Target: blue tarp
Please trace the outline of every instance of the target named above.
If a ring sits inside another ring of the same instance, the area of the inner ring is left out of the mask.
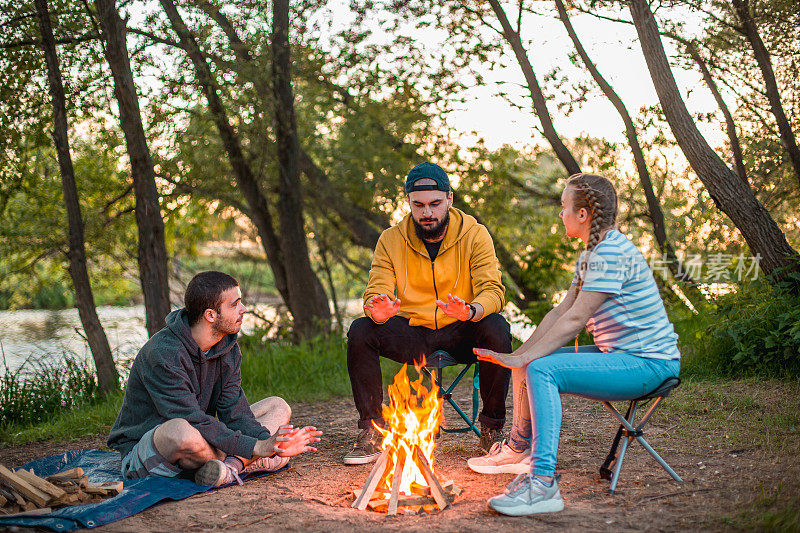
[[[165,500],[179,500],[211,489],[211,487],[199,486],[189,479],[150,476],[135,480],[124,480],[124,489],[119,495],[97,503],[70,506],[58,509],[47,515],[35,516],[0,517],[0,528],[14,525],[19,526],[45,528],[60,532],[71,531],[82,528],[92,528],[113,522],[132,515]],[[67,469],[81,467],[91,482],[123,481],[120,471],[120,457],[117,452],[88,449],[82,449],[38,459],[21,466],[39,476],[45,477]],[[267,472],[253,472],[246,475],[242,480],[253,479],[268,474]]]

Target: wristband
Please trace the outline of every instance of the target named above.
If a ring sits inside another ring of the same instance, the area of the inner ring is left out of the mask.
[[[471,304],[467,304],[467,306],[470,310],[470,314],[467,320],[468,321],[472,321],[475,316],[477,312],[477,308],[473,305],[470,303]]]

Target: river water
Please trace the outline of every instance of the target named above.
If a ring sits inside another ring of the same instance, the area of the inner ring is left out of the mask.
[[[83,359],[91,360],[91,354],[84,337],[83,330],[76,308],[56,311],[40,310],[0,311],[0,375],[16,371],[22,367],[29,369],[35,365],[32,360],[41,359],[53,363],[63,360],[65,352]],[[132,359],[147,339],[144,305],[123,307],[111,306],[101,306],[97,308],[98,315],[104,328],[116,361],[121,362]],[[506,309],[505,313],[512,323],[512,332],[517,338],[526,339],[533,329],[511,309]],[[361,300],[348,300],[342,307],[345,329],[361,312]],[[268,304],[255,304],[254,308],[258,314],[270,320],[276,316],[276,307]],[[244,318],[242,331],[246,334],[252,333],[259,319],[248,313]]]

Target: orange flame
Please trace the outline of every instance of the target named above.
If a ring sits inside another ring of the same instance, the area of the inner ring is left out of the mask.
[[[436,445],[434,438],[439,428],[443,411],[442,402],[438,395],[438,387],[434,382],[430,390],[422,384],[425,361],[423,357],[422,362],[413,364],[419,376],[418,380],[410,381],[407,375],[407,364],[396,374],[393,384],[388,387],[389,405],[383,405],[383,416],[389,429],[384,429],[376,426],[383,436],[382,449],[390,449],[387,467],[378,487],[391,487],[394,482],[393,478],[395,466],[399,461],[404,464],[401,475],[399,489],[402,494],[411,494],[412,482],[424,486],[428,485],[413,455],[414,445],[418,446],[431,468],[435,472],[433,455]]]

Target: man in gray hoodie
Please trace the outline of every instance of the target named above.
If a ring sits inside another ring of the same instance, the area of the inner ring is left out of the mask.
[[[218,486],[235,481],[241,483],[240,474],[244,469],[276,470],[286,465],[290,457],[308,451],[317,451],[310,444],[320,441],[321,432],[312,427],[296,428],[288,424],[291,414],[290,406],[280,397],[269,397],[250,406],[241,387],[241,353],[236,339],[246,310],[237,281],[227,274],[210,270],[196,275],[187,286],[184,308],[167,315],[167,326],[151,337],[138,353],[132,366],[122,407],[109,436],[108,445],[121,453],[123,477],[130,478],[156,475],[174,477],[193,470],[195,482],[202,485]]]

